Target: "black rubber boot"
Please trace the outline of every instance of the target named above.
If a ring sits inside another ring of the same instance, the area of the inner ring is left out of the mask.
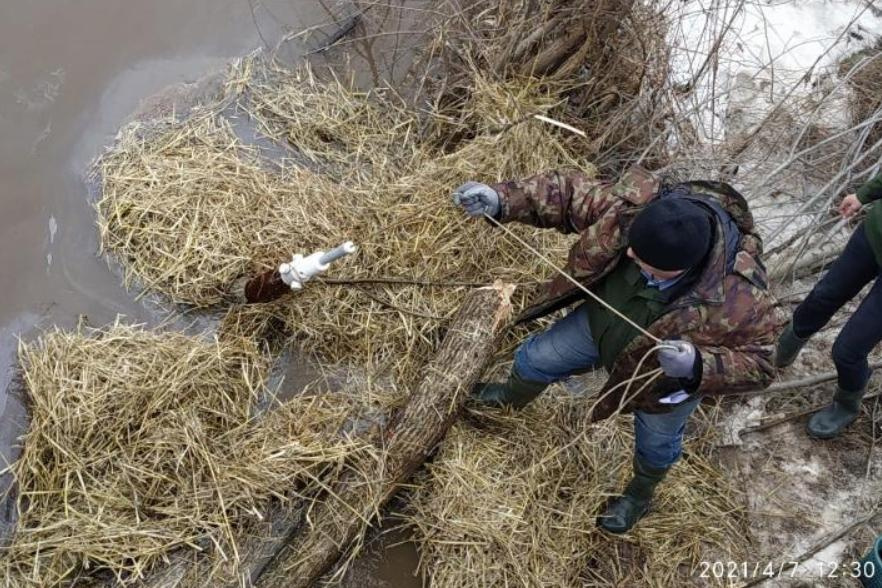
[[[856,419],[860,411],[861,402],[867,387],[857,392],[849,392],[837,387],[837,391],[834,396],[832,404],[812,415],[807,424],[807,431],[810,436],[817,439],[830,439],[836,437]]]
[[[485,405],[499,408],[508,407],[519,409],[524,407],[548,387],[547,383],[532,381],[521,378],[513,368],[506,383],[486,383],[477,385],[474,393],[480,403]]]
[[[635,456],[633,464],[634,470],[634,476],[626,488],[622,496],[611,501],[604,512],[597,520],[598,526],[611,533],[619,534],[624,533],[631,529],[648,511],[655,488],[663,480],[670,468],[655,468],[644,464]]]
[[[787,326],[778,338],[775,357],[774,361],[777,368],[785,368],[793,364],[798,355],[808,340],[799,337],[794,333],[792,321]]]

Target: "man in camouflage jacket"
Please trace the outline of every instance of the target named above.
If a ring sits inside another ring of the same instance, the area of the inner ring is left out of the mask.
[[[774,377],[773,347],[782,319],[774,309],[761,260],[762,246],[745,199],[728,185],[715,182],[693,181],[665,187],[646,170],[634,168],[616,183],[605,183],[580,173],[549,172],[526,179],[491,185],[469,182],[454,191],[454,201],[473,217],[488,215],[502,223],[516,221],[538,227],[581,234],[569,253],[566,273],[663,342],[662,346],[608,311],[563,276],[556,276],[547,286],[545,296],[521,314],[520,321],[529,321],[581,301],[580,305],[546,331],[529,337],[518,349],[508,382],[479,386],[478,398],[489,405],[523,407],[553,382],[603,365],[610,375],[594,402],[592,416],[597,421],[620,411],[635,412],[634,476],[622,496],[611,501],[597,523],[610,532],[625,533],[646,513],[655,487],[680,456],[684,425],[702,397],[765,388]],[[646,373],[661,367],[664,373],[647,384]]]

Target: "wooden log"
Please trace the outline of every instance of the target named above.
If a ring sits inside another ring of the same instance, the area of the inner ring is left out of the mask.
[[[231,586],[252,586],[254,580],[285,545],[289,537],[302,523],[303,507],[304,501],[293,499],[292,503],[287,505],[275,501],[260,513],[264,522],[252,525],[237,538],[237,549],[240,557],[235,578],[229,580]],[[216,586],[225,576],[215,577],[211,558],[205,558],[202,553],[189,548],[177,550],[171,554],[166,565],[158,567],[136,585],[143,588],[200,587]],[[207,551],[212,548],[210,544],[204,543],[200,546]]]
[[[468,366],[455,376],[461,385],[450,384],[441,396],[432,384],[445,383],[444,377],[427,378],[417,389],[408,405],[395,417],[384,435],[378,435],[374,442],[405,455],[408,443],[414,442],[407,430],[401,428],[404,423],[419,424],[421,417],[426,427],[421,433],[429,433],[429,419],[422,417],[420,411],[432,410],[435,416],[446,414],[450,421],[433,429],[439,441],[455,418],[455,411],[445,412],[445,406],[458,407],[494,349],[493,341],[506,322],[509,296],[514,287],[494,286],[474,290],[452,323],[436,358],[427,368],[427,373],[454,374],[467,359]],[[262,514],[264,523],[249,530],[238,542],[240,561],[236,580],[231,586],[253,585],[288,543],[304,528],[304,511],[307,501],[296,499],[288,506],[273,502]],[[201,586],[211,571],[211,562],[192,549],[181,549],[172,554],[168,564],[155,570],[137,585],[147,588],[165,588],[171,586]],[[378,474],[373,488],[364,488],[364,479],[354,475],[345,477],[334,490],[341,500],[352,500],[351,495],[365,492],[362,507],[373,503],[387,485],[387,478]],[[325,501],[339,507],[342,525],[353,525],[353,535],[378,511],[379,505],[367,516],[359,515],[357,510],[350,510],[335,498],[330,496]],[[396,458],[389,456],[383,467],[394,466],[403,471]],[[416,445],[428,447],[427,452],[438,442],[419,439]],[[318,521],[318,508],[309,513],[310,520]],[[416,456],[415,470],[422,462],[423,456]],[[360,467],[377,466],[375,462]],[[340,488],[347,488],[341,497]],[[345,544],[337,551],[342,554]],[[476,337],[470,344],[469,336]],[[207,543],[203,548],[211,549]]]
[[[435,356],[425,367],[423,377],[415,387],[407,404],[394,415],[391,424],[378,442],[382,451],[380,463],[373,462],[371,475],[367,478],[356,473],[345,476],[321,502],[316,503],[306,517],[307,522],[294,536],[284,551],[257,580],[258,586],[266,586],[275,578],[285,578],[279,583],[291,588],[309,586],[331,570],[352,543],[358,539],[386,503],[424,462],[429,457],[455,420],[472,387],[477,381],[496,348],[500,336],[509,322],[512,285],[496,285],[471,291],[450,326]]]

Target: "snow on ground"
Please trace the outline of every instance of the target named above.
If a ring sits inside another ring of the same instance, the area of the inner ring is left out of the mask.
[[[803,201],[816,194],[829,198],[840,195],[844,186],[854,186],[860,180],[849,173],[831,183],[829,171],[839,171],[845,160],[822,161],[831,169],[816,170],[820,154],[806,165],[792,159],[795,152],[804,148],[805,139],[813,130],[830,135],[847,130],[852,125],[847,100],[849,91],[838,70],[842,58],[882,43],[882,11],[861,0],[799,0],[760,2],[740,2],[736,0],[688,0],[673,10],[674,80],[682,84],[695,78],[707,59],[716,52],[707,69],[712,72],[700,78],[693,93],[691,118],[697,127],[704,154],[720,169],[722,165],[737,166],[739,171],[730,179],[749,199],[768,250],[820,220],[818,216],[805,214]],[[850,228],[839,226],[825,240],[841,240],[850,233]],[[832,152],[847,146],[854,136],[845,134],[840,141],[830,142]],[[872,168],[872,161],[864,161],[861,168]]]
[[[882,456],[877,452],[869,454],[863,438],[871,424],[864,420],[841,438],[830,442],[807,440],[803,421],[784,424],[768,435],[763,435],[752,450],[739,452],[734,458],[737,472],[743,484],[749,509],[749,525],[756,562],[771,562],[785,566],[787,577],[779,579],[776,585],[799,585],[807,581],[824,583],[811,585],[835,586],[852,584],[829,581],[826,574],[836,566],[859,560],[872,543],[878,530],[863,524],[837,540],[837,534],[863,518],[875,508],[879,487],[875,478],[866,475],[868,457],[873,468],[882,466]]]
[[[766,209],[767,215],[758,214],[761,233],[768,238],[767,246],[780,243],[818,220],[817,214],[805,214],[800,205],[814,193],[828,200],[859,179],[849,172],[839,177],[832,173],[842,166],[828,152],[840,150],[839,159],[846,156],[843,146],[850,137],[829,144],[827,149],[814,151],[808,161],[791,162],[795,154],[803,148],[807,138],[832,135],[851,126],[845,85],[837,69],[842,58],[878,43],[882,29],[882,12],[863,2],[851,0],[801,0],[782,2],[739,2],[735,0],[689,0],[672,7],[670,40],[673,47],[673,81],[676,87],[693,89],[679,105],[679,117],[691,122],[693,132],[681,136],[678,160],[689,161],[692,172],[713,175],[731,173],[730,182],[747,194],[756,210]]]
[[[730,122],[723,122],[731,91],[744,92],[747,84],[762,91],[750,95],[754,114],[758,117],[772,108],[791,92],[806,94],[816,90],[820,80],[834,73],[840,60],[845,56],[872,45],[879,39],[882,31],[882,13],[861,2],[851,1],[802,0],[782,2],[741,2],[690,0],[677,6],[670,15],[674,25],[670,38],[673,48],[673,75],[675,83],[687,84],[692,82],[716,49],[716,57],[707,67],[714,73],[703,78],[696,90],[693,105],[700,110],[698,119],[704,139],[710,142],[721,141],[738,129],[732,129]],[[837,118],[840,124],[848,123],[839,111]],[[718,39],[724,31],[725,36],[721,44]]]
[[[858,525],[839,539],[834,536],[876,510],[882,488],[879,478],[882,466],[882,452],[876,447],[879,430],[873,418],[873,404],[867,401],[863,415],[839,438],[828,441],[810,440],[805,431],[806,416],[799,416],[765,430],[744,433],[744,428],[800,413],[807,408],[826,404],[834,393],[835,383],[830,382],[815,387],[730,401],[723,411],[722,429],[731,431],[740,444],[721,441],[721,460],[741,486],[748,515],[747,525],[752,549],[748,570],[756,563],[784,569],[780,577],[768,580],[767,586],[854,586],[854,579],[847,577],[829,577],[836,565],[859,561],[882,529],[882,516],[876,516],[867,524]],[[780,380],[794,380],[832,370],[830,349],[838,328],[823,331],[813,338],[793,366],[781,372]],[[854,308],[853,303],[833,318],[833,323],[842,322]],[[882,385],[882,380],[875,378],[869,392],[876,392]]]

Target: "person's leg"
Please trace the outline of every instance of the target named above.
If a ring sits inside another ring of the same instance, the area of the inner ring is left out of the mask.
[[[582,304],[563,318],[557,321],[546,331],[531,336],[516,350],[514,358],[514,369],[524,378],[549,384],[568,376],[576,372],[592,368],[600,362],[599,353],[591,335],[586,304]]]
[[[842,329],[833,345],[832,354],[838,373],[838,383],[842,389],[852,391],[864,389],[870,376],[870,369],[868,363],[868,355],[882,339],[882,281],[877,280],[864,299]]]
[[[807,425],[807,430],[811,436],[824,439],[835,437],[857,418],[870,374],[868,355],[882,339],[882,281],[877,280],[856,311],[849,319],[839,334],[833,346],[832,353],[838,376],[838,388],[831,404],[812,416]]]
[[[634,474],[622,496],[610,502],[604,514],[599,517],[598,524],[608,531],[615,533],[625,533],[647,512],[656,487],[664,478],[670,468],[679,458],[682,452],[682,441],[686,422],[700,402],[700,398],[692,398],[682,403],[670,412],[658,414],[635,411],[634,419],[635,437],[635,453],[633,462]]]
[[[481,384],[477,391],[478,399],[485,404],[520,408],[526,405],[550,384],[572,374],[592,368],[599,363],[599,354],[590,332],[587,309],[583,304],[551,326],[548,330],[530,337],[516,350],[512,371],[508,381],[502,384]]]
[[[634,421],[635,443],[635,457],[648,466],[659,469],[668,469],[680,458],[682,451],[682,441],[686,423],[700,402],[700,398],[691,398],[678,405],[670,412],[657,414],[640,411],[635,411]]]
[[[827,273],[815,286],[805,300],[796,308],[791,322],[780,336],[776,356],[776,366],[786,367],[792,364],[801,349],[810,337],[820,330],[841,307],[859,293],[864,286],[879,275],[880,269],[866,236],[864,226],[860,225],[855,231],[842,254],[836,259]]]

